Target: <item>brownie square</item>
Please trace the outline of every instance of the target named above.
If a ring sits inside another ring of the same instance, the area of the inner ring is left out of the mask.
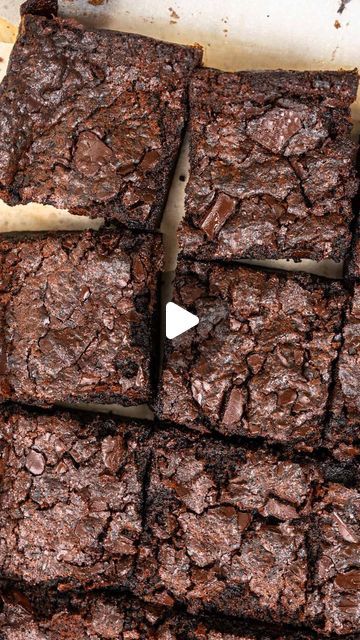
[[[89,588],[112,585],[126,585],[132,574],[141,533],[142,517],[142,488],[146,459],[144,451],[147,433],[146,427],[108,417],[97,417],[88,413],[40,412],[3,408],[0,415],[1,490],[0,499],[0,572],[2,579],[22,582],[28,585],[48,585],[62,591],[81,586]]]
[[[91,30],[73,20],[50,17],[56,10],[56,2],[43,2],[35,6],[31,3],[24,6],[21,27],[2,86],[0,101],[0,196],[10,204],[37,202],[67,209],[73,213],[118,220],[131,226],[152,229],[159,226],[182,137],[187,111],[187,93],[189,80],[193,70],[201,62],[201,49],[166,43],[135,34]]]
[[[95,401],[104,403],[113,402],[129,405],[149,402],[152,396],[154,366],[152,362],[153,340],[157,323],[157,293],[159,272],[162,263],[161,236],[151,234],[136,235],[129,231],[107,230],[98,232],[39,234],[25,237],[19,236],[0,240],[0,309],[2,318],[0,387],[1,397],[42,405],[63,402]]]
[[[253,625],[248,622],[234,622],[224,619],[214,619],[209,617],[199,620],[193,617],[177,614],[166,617],[161,609],[152,607],[127,595],[91,594],[81,597],[74,595],[66,599],[59,599],[51,611],[46,614],[37,601],[35,611],[29,600],[25,599],[22,593],[12,590],[3,594],[3,610],[0,614],[0,627],[2,640],[59,640],[279,640],[311,640],[311,636],[304,633],[300,634],[289,632],[286,628],[283,632]]]
[[[308,275],[266,271],[243,266],[191,262],[183,260],[179,263],[174,286],[174,302],[196,314],[200,321],[196,327],[171,341],[167,341],[164,365],[157,406],[157,411],[160,418],[203,431],[216,431],[228,436],[262,437],[271,441],[306,447],[314,447],[321,443],[327,411],[332,370],[340,345],[342,311],[349,297],[341,283]]]
[[[341,635],[359,632],[360,626],[360,492],[353,487],[347,487],[334,483],[330,483],[319,491],[317,504],[313,507],[316,518],[312,533],[312,538],[311,546],[313,550],[312,575],[312,581],[308,605],[308,615],[312,616],[315,624],[319,631]]]
[[[194,74],[190,88],[190,177],[186,192],[186,215],[179,232],[179,242],[184,255],[197,259],[216,258],[234,260],[244,258],[267,259],[301,258],[342,260],[350,243],[349,223],[352,218],[351,198],[356,193],[358,182],[355,170],[356,145],[350,139],[350,104],[355,100],[358,83],[357,71],[347,72],[318,71],[314,72],[278,71],[226,73],[211,69],[201,69]]]
[[[302,621],[306,596],[307,570],[306,538],[307,522],[314,483],[319,476],[319,471],[314,464],[293,462],[262,450],[248,451],[196,435],[192,436],[169,430],[165,433],[158,433],[152,440],[152,460],[147,496],[144,538],[140,548],[138,565],[136,573],[138,594],[147,601],[169,606],[179,601],[194,613],[217,611],[234,616],[246,616],[258,620]]]
[[[347,311],[345,323],[342,332],[343,341],[335,374],[335,383],[330,405],[329,423],[326,432],[326,443],[328,447],[333,448],[340,457],[355,456],[360,454],[360,283],[354,286],[353,296]]]

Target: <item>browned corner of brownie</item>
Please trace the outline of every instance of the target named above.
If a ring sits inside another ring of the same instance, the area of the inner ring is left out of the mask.
[[[0,573],[3,580],[26,584],[29,594],[29,588],[55,587],[60,591],[81,587],[126,586],[132,574],[141,532],[143,492],[143,477],[147,461],[146,446],[149,427],[105,416],[54,411],[35,411],[8,407],[2,409],[0,415],[1,492],[0,499]]]
[[[2,316],[1,339],[2,356],[1,365],[1,391],[3,397],[41,405],[63,402],[97,401],[102,403],[117,402],[128,406],[151,401],[153,392],[154,336],[158,321],[157,312],[159,303],[158,286],[162,260],[161,235],[138,234],[122,229],[108,230],[64,233],[36,234],[26,236],[4,237],[0,242],[0,271],[1,275],[0,306]]]
[[[161,418],[203,431],[216,431],[228,436],[262,437],[269,441],[309,448],[321,445],[329,398],[329,390],[332,380],[332,370],[340,348],[343,311],[348,302],[348,294],[342,283],[309,275],[260,270],[250,267],[212,263],[195,263],[183,260],[179,263],[174,286],[174,301],[197,315],[200,321],[197,327],[167,343],[164,365],[158,399],[158,414]]]
[[[37,202],[67,209],[74,213],[117,220],[130,226],[154,230],[159,226],[181,142],[188,109],[187,102],[188,84],[194,68],[200,64],[202,53],[200,48],[167,43],[139,35],[88,29],[75,21],[52,17],[55,3],[39,1],[24,5],[21,29],[13,50],[0,97],[0,194],[9,204]]]
[[[352,216],[352,198],[357,191],[358,181],[355,168],[356,144],[351,141],[350,105],[355,100],[358,81],[357,72],[306,71],[277,71],[226,73],[209,68],[195,72],[190,89],[190,177],[186,191],[186,215],[179,231],[179,242],[184,255],[194,258],[238,260],[242,258],[271,259],[287,258],[296,260],[307,258],[319,261],[328,258],[343,260],[351,240],[349,226]]]

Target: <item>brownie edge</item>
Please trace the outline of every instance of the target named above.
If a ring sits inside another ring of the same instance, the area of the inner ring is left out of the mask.
[[[31,2],[23,6],[21,26],[1,88],[0,99],[0,195],[11,205],[30,202],[53,205],[79,215],[116,220],[130,227],[153,230],[159,227],[183,135],[188,109],[187,102],[188,84],[194,68],[200,64],[202,56],[201,48],[164,42],[136,34],[86,28],[76,21],[53,16],[55,3]]]
[[[190,175],[186,190],[185,217],[177,234],[183,256],[201,260],[282,259],[343,260],[351,242],[349,225],[353,216],[352,201],[359,183],[355,167],[356,144],[351,141],[350,105],[356,98],[358,76],[356,71],[269,71],[226,73],[212,69],[200,69],[194,73],[190,86]]]

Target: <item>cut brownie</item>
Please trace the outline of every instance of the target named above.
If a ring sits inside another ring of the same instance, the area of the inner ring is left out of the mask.
[[[226,620],[199,620],[183,615],[174,615],[163,621],[163,612],[128,596],[96,594],[84,597],[74,596],[67,600],[60,600],[52,612],[45,616],[43,609],[35,612],[28,601],[18,592],[10,591],[3,595],[3,611],[0,615],[0,632],[2,640],[220,640],[311,640],[311,636],[306,633],[299,634],[291,632],[287,629],[282,632],[255,626],[247,622],[233,622]]]
[[[187,112],[187,87],[193,69],[201,62],[201,51],[196,48],[166,43],[138,35],[86,29],[75,21],[50,17],[56,9],[56,2],[42,0],[24,5],[21,28],[11,56],[7,74],[0,90],[0,195],[10,204],[23,203],[33,201],[68,209],[73,213],[118,220],[132,226],[154,229],[159,225],[180,145]]]
[[[356,280],[360,280],[360,219],[359,219],[355,228],[351,250],[349,253],[348,260],[346,266],[346,277],[352,281]]]
[[[162,382],[157,403],[158,414],[161,418],[204,431],[215,430],[227,435],[261,436],[269,440],[309,447],[320,444],[325,421],[332,368],[340,346],[342,311],[347,302],[347,293],[341,283],[308,275],[265,271],[239,266],[221,266],[215,263],[199,263],[180,261],[175,281],[174,302],[198,315],[200,321],[197,327],[167,343]]]
[[[330,416],[328,428],[326,434],[326,445],[337,450],[337,455],[354,456],[360,453],[360,283],[354,286],[354,293],[347,314],[345,325],[343,329],[343,344],[340,352],[330,410]]]
[[[0,240],[0,306],[2,317],[0,388],[2,397],[38,404],[71,401],[119,402],[126,406],[147,402],[152,398],[152,339],[156,321],[158,274],[161,267],[161,237],[153,234],[136,235],[128,231],[104,231],[99,232],[44,234]]]
[[[55,585],[60,591],[79,586],[125,585],[131,576],[141,534],[142,512],[142,484],[146,461],[142,441],[146,439],[147,431],[143,426],[117,421],[113,418],[55,412],[38,412],[7,408],[1,410],[0,419],[1,484],[0,505],[0,573],[2,578],[25,582],[29,585]]]
[[[155,633],[155,626],[151,621],[155,617],[150,608],[146,609],[134,599],[123,596],[112,596],[104,594],[93,594],[83,597],[75,596],[65,599],[60,599],[46,616],[38,601],[35,608],[20,592],[9,591],[3,595],[4,609],[0,617],[0,637],[4,640],[144,640],[148,638],[152,640],[160,639]]]
[[[310,591],[309,604],[310,614],[315,620],[319,630],[328,633],[344,634],[358,632],[360,628],[360,492],[354,489],[331,483],[319,491],[318,502],[314,510],[316,514],[312,545],[314,558],[312,564],[313,579]]]
[[[358,83],[357,72],[313,72],[277,71],[226,73],[204,68],[193,75],[190,91],[190,123],[191,137],[190,160],[190,179],[187,186],[186,215],[179,233],[180,246],[186,256],[203,259],[282,258],[321,260],[325,258],[342,260],[350,243],[349,221],[352,217],[351,199],[357,189],[355,162],[356,145],[350,139],[350,104],[355,100]]]
[[[259,620],[302,621],[306,599],[307,570],[306,536],[313,486],[320,473],[311,462],[297,463],[260,450],[247,451],[205,438],[169,430],[165,433],[158,433],[152,440],[152,463],[147,497],[144,539],[141,545],[136,576],[138,593],[148,601],[170,606],[177,600],[196,613],[215,610],[236,616],[247,616]]]

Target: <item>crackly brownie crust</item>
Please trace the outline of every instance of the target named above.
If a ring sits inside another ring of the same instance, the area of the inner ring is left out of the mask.
[[[126,585],[132,573],[142,528],[143,476],[146,465],[146,454],[142,443],[146,441],[148,430],[144,425],[129,423],[105,416],[97,417],[87,413],[83,414],[3,408],[0,417],[1,488],[0,501],[0,573],[3,580],[23,581],[28,585],[42,585],[55,586],[61,591],[80,586]]]
[[[183,602],[193,612],[216,610],[236,616],[246,615],[259,620],[269,619],[287,621],[303,616],[307,575],[305,535],[308,526],[305,517],[308,513],[312,492],[312,484],[319,475],[315,465],[300,465],[260,451],[246,451],[217,442],[212,442],[203,437],[181,435],[175,430],[156,435],[152,443],[153,452],[147,500],[145,537],[140,549],[137,578],[139,594],[150,601],[169,606],[175,601]]]
[[[238,617],[244,616],[254,620],[290,623],[333,633],[352,633],[358,629],[358,575],[356,568],[358,561],[359,495],[359,469],[353,464],[307,458],[302,455],[290,459],[279,453],[257,447],[250,450],[193,434],[168,429],[152,437],[152,458],[147,493],[145,530],[136,568],[136,590],[148,602],[170,607],[179,601],[195,614],[215,612]],[[327,591],[325,601],[322,597],[325,582]],[[344,601],[348,595],[353,604]],[[348,570],[354,570],[346,577]]]
[[[152,366],[153,335],[157,322],[157,293],[159,273],[162,264],[161,237],[156,234],[134,234],[129,231],[116,229],[96,232],[43,234],[5,238],[0,241],[0,266],[1,278],[0,303],[2,319],[0,387],[2,397],[35,404],[51,404],[55,402],[80,401],[118,402],[125,405],[141,404],[152,399]]]
[[[337,449],[337,454],[341,456],[355,456],[360,454],[360,319],[360,284],[355,284],[353,293],[348,310],[342,334],[343,341],[335,374],[335,382],[330,407],[330,414],[328,427],[326,431],[326,443],[330,448]]]
[[[180,145],[187,112],[187,87],[192,71],[201,61],[201,49],[157,41],[140,35],[86,29],[74,20],[51,18],[54,3],[33,3],[24,7],[21,27],[0,92],[0,195],[10,204],[38,202],[68,209],[73,213],[118,220],[131,226],[154,229],[159,225]]]
[[[186,214],[177,236],[184,255],[197,259],[283,258],[320,260],[328,258],[342,260],[350,243],[349,223],[352,217],[351,199],[356,193],[358,182],[355,170],[356,145],[350,139],[350,104],[355,100],[358,81],[357,72],[311,72],[277,71],[226,73],[210,69],[195,71],[190,87],[190,178],[186,192]]]
[[[329,485],[318,489],[318,494],[313,509],[315,518],[310,537],[314,560],[312,564],[312,574],[308,604],[309,613],[314,620],[314,624],[321,632],[339,634],[353,633],[359,630],[360,626],[360,492],[354,488],[342,486],[338,484],[329,483]]]
[[[257,270],[252,268],[211,263],[195,263],[183,260],[179,264],[175,280],[174,302],[196,314],[200,320],[198,326],[167,343],[164,366],[157,405],[158,417],[204,431],[217,431],[229,436],[234,435],[257,437],[293,445],[312,447],[321,444],[329,397],[332,370],[341,342],[342,317],[348,295],[341,283],[303,274],[295,274]]]

